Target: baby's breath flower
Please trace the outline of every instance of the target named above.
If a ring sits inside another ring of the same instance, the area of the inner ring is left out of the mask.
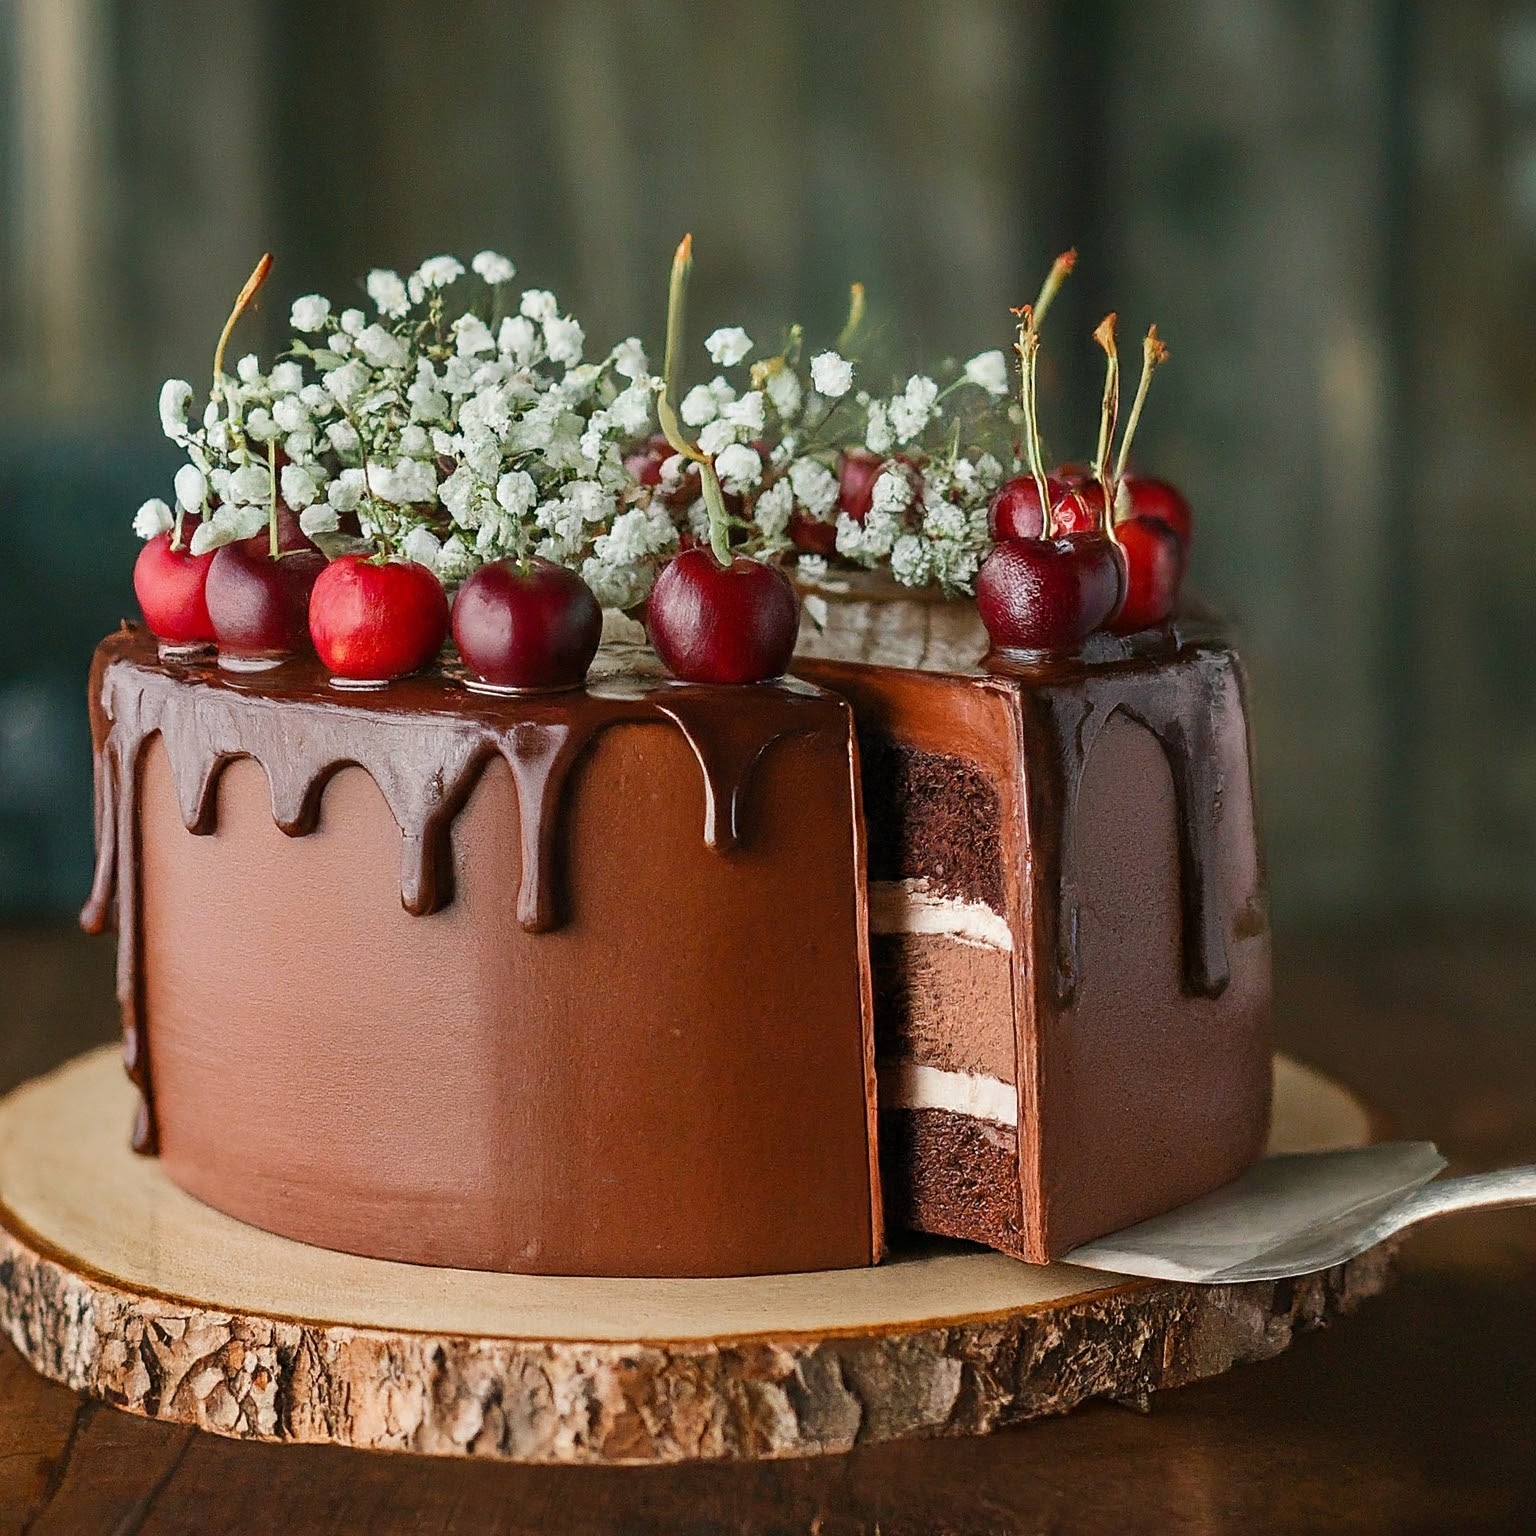
[[[1010,386],[1008,367],[1002,350],[994,349],[979,354],[968,360],[964,367],[964,376],[967,381],[981,388],[990,395],[998,397],[1008,394]]]
[[[324,380],[325,387],[341,405],[346,406],[368,384],[368,370],[361,361],[354,359],[326,373]]]
[[[914,534],[903,534],[895,540],[891,550],[890,561],[892,575],[898,582],[910,586],[925,586],[933,577],[933,561],[931,551],[923,539]]]
[[[401,551],[406,558],[429,569],[436,569],[442,545],[432,531],[417,525],[409,531],[401,542]]]
[[[899,513],[911,506],[914,494],[911,481],[903,469],[888,469],[877,477],[872,488],[872,504],[875,510],[891,513]]]
[[[301,430],[309,425],[309,412],[301,400],[295,396],[285,396],[274,401],[271,411],[272,420],[280,430],[286,433],[293,433]]]
[[[868,408],[865,445],[871,452],[882,455],[888,453],[896,443],[885,404],[879,401],[872,401]]]
[[[208,495],[208,483],[205,475],[196,465],[189,464],[179,467],[173,480],[177,505],[185,511],[200,512]]]
[[[464,267],[458,260],[450,255],[439,255],[422,262],[415,275],[427,290],[437,290],[452,285],[464,272]]]
[[[312,537],[318,534],[336,533],[340,526],[337,513],[327,502],[316,505],[308,505],[299,513],[299,527],[306,536]]]
[[[496,486],[495,498],[499,506],[512,517],[521,518],[531,511],[537,500],[537,487],[531,476],[525,471],[515,470],[502,475]]]
[[[612,367],[619,376],[635,381],[643,380],[648,373],[648,359],[643,347],[637,338],[631,337],[617,345],[611,354]]]
[[[552,361],[572,366],[580,362],[585,340],[582,327],[574,318],[554,316],[544,320],[543,326],[546,348]]]
[[[705,425],[698,433],[698,447],[704,453],[713,457],[739,441],[740,431],[734,424],[721,418],[717,418]]]
[[[159,397],[158,408],[163,433],[169,439],[176,442],[185,442],[187,435],[187,417],[193,394],[192,385],[181,379],[168,379],[162,386]]]
[[[375,368],[403,368],[408,360],[408,349],[404,340],[396,336],[376,322],[364,329],[355,339],[356,351],[368,365]]]
[[[367,317],[361,309],[351,307],[344,310],[339,317],[338,322],[340,331],[348,336],[356,338],[363,331],[367,324]]]
[[[290,322],[294,330],[309,334],[324,330],[331,311],[330,301],[317,293],[295,299],[291,309]]]
[[[818,392],[828,399],[838,399],[849,392],[853,382],[853,365],[836,352],[828,350],[811,359],[811,373],[813,385]]]
[[[303,369],[297,361],[287,360],[274,366],[267,378],[268,387],[275,394],[296,394],[301,392],[304,386]]]
[[[797,374],[786,366],[777,369],[768,376],[765,385],[766,393],[776,412],[782,419],[789,420],[796,416],[803,402],[803,389]]]
[[[490,250],[483,250],[472,257],[471,267],[485,282],[494,286],[510,281],[515,276],[516,270],[513,262],[506,257]]]
[[[282,499],[289,508],[297,510],[306,508],[316,501],[320,489],[314,473],[307,467],[296,463],[290,463],[282,467],[280,482]]]
[[[745,444],[736,443],[723,448],[715,458],[715,467],[724,487],[733,492],[740,493],[753,487],[759,483],[762,473],[762,462],[757,450]]]
[[[928,424],[934,412],[938,394],[938,386],[932,378],[915,374],[908,381],[902,395],[896,397],[889,403],[889,418],[898,442],[905,444],[921,433]]]
[[[764,491],[757,499],[753,512],[754,519],[760,531],[770,540],[779,538],[785,533],[793,511],[795,498],[792,486],[787,478],[780,478]]]
[[[705,342],[705,348],[712,361],[719,367],[730,367],[742,361],[753,350],[753,341],[741,327],[723,327],[712,332]]]
[[[496,351],[497,346],[495,338],[484,321],[472,313],[467,313],[455,320],[452,327],[457,353],[463,357],[477,357]]]
[[[174,521],[171,509],[163,499],[151,498],[142,503],[133,518],[133,531],[142,539],[149,540],[170,529]]]
[[[244,385],[258,384],[261,380],[261,372],[259,358],[254,354],[246,354],[239,359],[236,365],[236,377]]]
[[[407,286],[396,271],[386,269],[372,269],[365,280],[366,292],[381,314],[389,318],[399,318],[407,312],[409,305]]]
[[[533,321],[541,323],[557,318],[559,313],[558,302],[554,294],[547,290],[525,290],[520,299],[519,311],[521,315]]]
[[[824,520],[835,504],[838,496],[838,484],[836,478],[825,465],[814,459],[802,458],[794,461],[790,466],[789,479],[797,503],[818,520]]]

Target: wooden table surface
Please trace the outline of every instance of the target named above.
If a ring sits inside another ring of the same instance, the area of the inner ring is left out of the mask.
[[[1531,1532],[1536,1518],[1536,1211],[1456,1217],[1410,1239],[1395,1289],[1334,1330],[1301,1339],[1279,1359],[1156,1398],[1149,1415],[1107,1404],[984,1439],[882,1445],[844,1457],[751,1466],[641,1470],[520,1468],[226,1442],[194,1431],[148,1423],[84,1401],[33,1374],[8,1344],[0,1344],[0,1536],[152,1536],[275,1533],[298,1536],[616,1531],[898,1533]],[[1526,928],[1347,933],[1281,944],[1278,956],[1282,1045],[1364,1090],[1404,1134],[1436,1138],[1460,1171],[1536,1159],[1536,934]],[[110,944],[58,930],[0,931],[0,1092],[115,1032]]]

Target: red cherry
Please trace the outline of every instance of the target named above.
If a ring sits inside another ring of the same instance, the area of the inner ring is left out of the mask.
[[[1096,481],[1092,466],[1078,462],[1067,462],[1058,466],[1049,476],[1050,480],[1057,482],[1066,489],[1078,489]]]
[[[787,669],[796,644],[800,602],[781,568],[740,556],[722,567],[708,549],[698,549],[679,554],[664,568],[650,596],[647,622],[653,645],[670,672],[687,682],[748,684],[779,676]]]
[[[1051,540],[1012,538],[998,542],[981,567],[975,584],[978,613],[998,650],[1053,650],[1073,648],[1107,621],[1120,604],[1124,586],[1124,562],[1112,541],[1100,534],[1074,534]]]
[[[192,532],[189,518],[181,549],[173,549],[169,530],[147,540],[134,563],[133,586],[147,626],[158,639],[174,645],[207,644],[216,638],[206,599],[205,587],[214,552],[193,556],[186,545]]]
[[[1187,551],[1192,538],[1192,510],[1189,502],[1178,489],[1167,481],[1127,473],[1123,480],[1129,499],[1129,516],[1155,518],[1172,528]]]
[[[575,572],[539,557],[523,563],[507,558],[483,565],[460,586],[452,607],[452,632],[465,665],[483,682],[497,689],[537,691],[580,687],[601,639],[602,611],[591,589]]]
[[[662,466],[674,452],[664,435],[654,434],[642,443],[632,448],[624,457],[623,464],[626,471],[639,485],[653,487],[660,483],[662,475]]]
[[[1102,533],[1106,525],[1104,514],[1105,499],[1103,489],[1096,481],[1088,480],[1069,486],[1053,504],[1052,512],[1053,526],[1058,536],[1075,533]]]
[[[787,530],[788,536],[795,548],[805,553],[827,558],[836,554],[836,526],[834,522],[823,522],[798,509],[791,514]]]
[[[310,634],[321,661],[333,675],[345,679],[374,682],[403,676],[427,665],[439,652],[448,631],[449,616],[446,596],[435,574],[417,562],[393,560],[382,564],[361,555],[349,554],[332,561],[318,576],[310,593],[308,616]]]
[[[1123,604],[1109,627],[1114,633],[1126,635],[1164,623],[1171,616],[1176,605],[1185,562],[1184,547],[1171,525],[1151,516],[1132,516],[1121,521],[1115,529],[1126,563],[1126,589]]]
[[[222,546],[215,554],[208,572],[206,591],[208,609],[222,657],[239,662],[271,662],[311,650],[308,616],[310,592],[327,563],[322,553],[311,547],[299,548],[274,560],[269,553],[266,535]]]
[[[1038,488],[1032,474],[1022,474],[1005,481],[994,494],[989,505],[989,528],[994,539],[1022,538],[1039,539],[1043,531],[1043,521]],[[1054,506],[1069,489],[1065,483],[1053,477],[1047,477],[1047,489]]]
[[[880,455],[860,449],[841,452],[838,462],[838,509],[857,523],[862,523],[872,508],[874,485],[885,465],[885,459]]]

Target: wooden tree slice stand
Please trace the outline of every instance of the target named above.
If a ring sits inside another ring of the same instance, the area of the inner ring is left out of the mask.
[[[1390,1255],[1382,1249],[1304,1281],[1210,1288],[1121,1279],[1067,1266],[1033,1267],[960,1244],[915,1244],[876,1269],[755,1279],[668,1281],[538,1278],[428,1269],[345,1256],[276,1238],[204,1208],[126,1148],[132,1096],[112,1050],[87,1055],[0,1102],[0,1326],[44,1375],[132,1412],[242,1438],[547,1463],[638,1463],[766,1458],[832,1452],[903,1436],[977,1434],[1105,1396],[1133,1401],[1283,1351],[1296,1332],[1323,1324],[1386,1285]],[[1277,1061],[1276,1151],[1356,1145],[1372,1138],[1371,1114],[1343,1088],[1283,1058]]]

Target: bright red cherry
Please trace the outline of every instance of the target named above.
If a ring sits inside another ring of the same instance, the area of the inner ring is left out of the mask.
[[[321,661],[336,678],[364,682],[381,682],[417,671],[429,663],[439,651],[448,632],[449,616],[446,594],[436,576],[424,566],[404,559],[381,562],[351,553],[334,560],[319,574],[310,593],[308,616],[310,634]]]
[[[723,567],[708,549],[694,549],[676,556],[661,573],[650,596],[647,619],[652,642],[663,662],[674,675],[688,682],[746,684],[781,676],[790,663],[798,633],[799,601],[787,577],[779,567],[739,556]]]
[[[266,534],[220,547],[209,566],[206,587],[208,609],[219,648],[221,664],[238,667],[268,665],[311,649],[308,615],[310,592],[327,563],[323,554],[307,545],[272,559]]]
[[[977,609],[996,649],[1034,651],[1072,649],[1105,624],[1120,604],[1124,588],[1124,561],[1113,543],[1101,534],[1074,534],[1050,540],[1010,538],[998,543],[981,566],[976,583]]]
[[[524,562],[504,558],[481,566],[459,588],[452,607],[452,633],[464,662],[483,684],[510,691],[550,691],[581,686],[601,640],[602,611],[591,590],[576,572],[539,557]]]
[[[136,560],[133,575],[135,593],[148,628],[159,640],[178,647],[212,643],[216,637],[208,609],[205,588],[214,552],[193,557],[187,545],[191,535],[191,526],[185,528],[182,548],[171,548],[172,532],[162,532],[145,543]]]
[[[1132,516],[1121,521],[1115,529],[1126,563],[1126,589],[1122,607],[1109,626],[1114,633],[1126,635],[1164,623],[1172,614],[1177,602],[1185,561],[1184,547],[1171,525],[1151,516]]]
[[[1123,481],[1129,500],[1129,515],[1152,517],[1174,529],[1187,553],[1192,537],[1192,510],[1189,502],[1177,488],[1163,480],[1127,473]]]
[[[1001,485],[993,495],[989,507],[989,528],[994,539],[1022,538],[1039,539],[1043,531],[1043,521],[1038,487],[1032,475],[1027,473],[1012,477]],[[1047,478],[1047,489],[1054,506],[1069,490],[1067,484],[1053,476]]]

